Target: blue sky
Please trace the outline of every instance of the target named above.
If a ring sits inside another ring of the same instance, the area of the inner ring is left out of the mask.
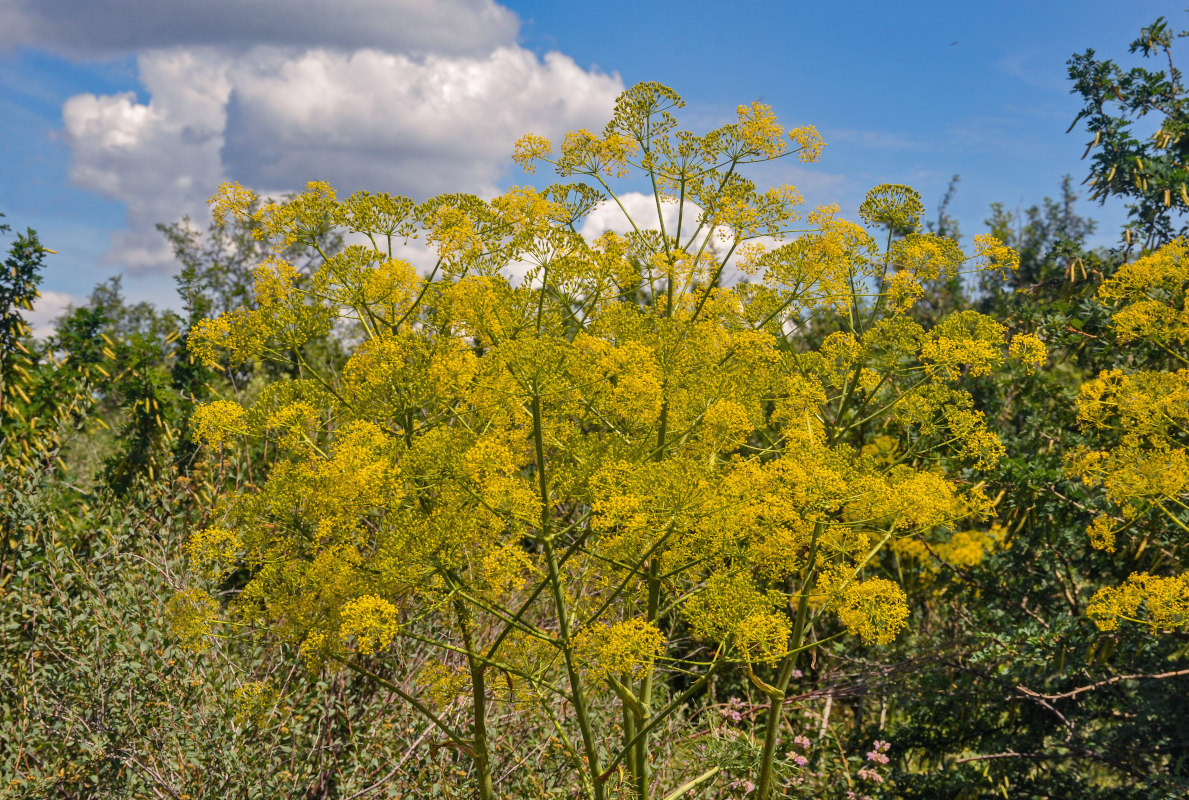
[[[123,274],[128,297],[174,306],[171,261],[153,224],[204,215],[203,201],[220,181],[231,177],[266,193],[298,189],[309,178],[329,179],[345,192],[361,187],[421,197],[447,189],[489,193],[526,180],[507,158],[514,136],[530,130],[556,136],[573,127],[601,127],[616,92],[640,80],[660,80],[686,97],[685,123],[695,129],[721,125],[739,103],[769,103],[787,126],[815,124],[829,143],[818,165],[776,165],[756,177],[798,185],[811,203],[837,202],[852,212],[870,186],[884,182],[912,184],[934,210],[953,174],[962,176],[951,208],[967,237],[982,231],[991,201],[1027,207],[1057,193],[1061,176],[1085,177],[1084,132],[1064,133],[1079,108],[1065,73],[1065,60],[1088,48],[1126,63],[1138,63],[1125,49],[1141,28],[1163,13],[1178,27],[1189,27],[1188,15],[1167,2],[1002,2],[995,4],[840,2],[830,4],[607,1],[594,5],[526,0],[269,0],[205,0],[121,0],[89,5],[73,0],[0,0],[0,209],[15,228],[34,227],[58,254],[49,265],[39,323],[112,274]],[[1115,241],[1123,209],[1082,203],[1080,211],[1100,221],[1099,244]]]

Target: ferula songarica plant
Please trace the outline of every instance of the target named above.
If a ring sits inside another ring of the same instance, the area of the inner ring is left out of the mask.
[[[656,755],[700,701],[712,675],[733,668],[770,701],[756,739],[755,797],[770,798],[781,783],[783,701],[803,659],[828,638],[887,644],[910,622],[905,593],[876,569],[881,550],[897,540],[988,514],[990,503],[969,476],[995,462],[1004,450],[960,382],[998,370],[1008,358],[1041,365],[1044,345],[973,311],[957,312],[926,329],[912,310],[940,277],[1014,267],[1016,254],[991,237],[978,237],[969,256],[950,239],[920,233],[920,195],[906,186],[871,189],[855,223],[842,218],[837,205],[807,209],[792,186],[763,189],[747,175],[776,158],[816,162],[825,143],[811,126],[785,130],[764,105],[740,106],[737,120],[700,136],[678,127],[679,96],[650,82],[623,92],[603,133],[577,130],[558,143],[530,134],[516,143],[515,158],[527,171],[550,164],[563,180],[544,189],[516,187],[491,200],[451,193],[422,202],[362,191],[343,199],[321,182],[288,201],[261,205],[238,185],[224,185],[212,200],[215,217],[250,215],[279,254],[257,267],[254,303],[198,325],[191,350],[212,365],[273,360],[297,377],[266,385],[250,403],[219,399],[198,409],[194,422],[209,449],[229,457],[252,440],[266,439],[275,458],[266,481],[218,498],[208,526],[189,541],[194,585],[171,602],[175,629],[200,649],[207,636],[266,631],[314,668],[347,668],[371,674],[436,725],[439,741],[466,756],[479,798],[497,797],[505,746],[492,712],[511,705],[560,745],[536,768],[570,770],[575,793],[596,800],[628,792],[642,799],[711,783],[720,767]],[[294,242],[315,246],[329,229],[360,240],[305,274],[279,255]],[[320,370],[302,355],[305,341],[332,333],[347,338],[350,359],[338,370]],[[593,211],[619,206],[623,233],[583,230]],[[419,272],[401,254],[414,238],[433,265]],[[405,653],[432,651],[432,666],[407,675]],[[646,190],[650,212],[632,216],[629,187]]]

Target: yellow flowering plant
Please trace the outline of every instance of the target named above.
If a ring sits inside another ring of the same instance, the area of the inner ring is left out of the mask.
[[[1067,458],[1068,471],[1089,485],[1103,488],[1107,509],[1092,520],[1087,533],[1094,548],[1115,552],[1122,534],[1138,530],[1145,543],[1150,534],[1143,530],[1154,518],[1156,527],[1170,533],[1173,541],[1182,544],[1189,529],[1185,521],[1189,505],[1189,364],[1184,346],[1189,336],[1189,243],[1179,238],[1123,267],[1099,287],[1098,299],[1112,307],[1112,325],[1117,341],[1124,346],[1147,345],[1156,355],[1143,363],[1150,369],[1108,369],[1079,387],[1077,418],[1084,431],[1098,436],[1101,446],[1079,448]],[[1179,574],[1160,576],[1135,572],[1123,585],[1098,589],[1086,610],[1102,631],[1117,630],[1120,621],[1144,624],[1154,631],[1189,627],[1189,576],[1175,559],[1162,566]]]
[[[277,634],[314,667],[329,663],[370,675],[419,710],[451,745],[471,756],[478,797],[494,798],[498,789],[491,707],[506,702],[540,717],[585,798],[603,800],[621,780],[637,797],[715,777],[654,758],[653,740],[702,694],[715,672],[736,664],[771,701],[764,728],[756,796],[772,796],[784,703],[798,663],[825,640],[853,634],[874,645],[891,641],[908,623],[905,594],[876,569],[884,547],[989,512],[989,500],[954,477],[955,467],[991,465],[1003,450],[961,383],[965,376],[992,373],[1011,357],[1035,365],[1044,358],[1040,341],[1006,341],[1003,325],[969,311],[926,330],[909,316],[924,281],[968,271],[1012,268],[1013,253],[988,239],[968,258],[950,241],[919,233],[920,197],[907,186],[877,186],[860,209],[864,224],[843,220],[836,206],[805,212],[793,187],[761,189],[742,169],[785,156],[815,162],[824,142],[813,128],[783,129],[764,105],[740,106],[737,120],[700,136],[677,127],[678,95],[648,82],[623,92],[603,133],[573,132],[559,146],[532,134],[518,142],[514,157],[527,171],[548,163],[566,181],[541,190],[517,187],[489,202],[460,193],[414,202],[360,192],[343,201],[319,182],[288,203],[259,206],[244,188],[226,185],[212,201],[219,214],[257,213],[260,233],[280,250],[337,229],[369,241],[327,258],[308,280],[298,281],[279,255],[259,268],[254,305],[199,324],[191,345],[202,359],[279,361],[300,377],[268,387],[248,409],[218,401],[197,411],[197,428],[213,448],[266,439],[277,456],[267,480],[220,499],[211,524],[190,545],[197,577],[248,576],[223,613],[228,621]],[[414,646],[438,653],[436,671],[458,678],[399,685],[368,668]],[[339,372],[322,372],[301,358],[303,342],[333,330],[347,337],[350,359]],[[177,603],[181,632],[197,644],[210,634],[210,605],[192,589]],[[591,212],[608,205],[624,211],[626,233],[580,234]],[[653,213],[632,217],[618,180],[651,187]],[[421,275],[400,254],[412,237],[428,245],[435,263]],[[895,443],[886,459],[863,450],[878,437]],[[452,685],[465,719],[442,710]],[[819,348],[805,334],[831,331]]]

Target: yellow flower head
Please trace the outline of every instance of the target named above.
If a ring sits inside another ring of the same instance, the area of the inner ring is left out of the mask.
[[[166,603],[165,616],[170,630],[179,640],[183,648],[194,651],[205,649],[217,619],[219,608],[218,603],[209,594],[193,587],[189,587],[176,593]]]
[[[398,611],[392,603],[382,598],[371,595],[367,595],[350,601],[344,605],[340,612],[341,622],[340,634],[345,640],[354,637],[358,653],[368,654],[385,650],[399,631]]]
[[[1030,371],[1043,367],[1047,359],[1047,352],[1044,344],[1039,338],[1032,334],[1017,334],[1011,341],[1009,348],[1009,354],[1027,366]]]
[[[791,630],[787,615],[780,613],[756,613],[748,616],[739,623],[736,630],[736,642],[739,649],[749,660],[774,665],[787,654]]]
[[[209,527],[193,535],[188,542],[186,549],[193,565],[208,581],[221,581],[233,568],[242,545],[239,535],[235,531],[217,527]]]
[[[1104,587],[1096,592],[1087,607],[1087,614],[1093,619],[1100,630],[1107,631],[1117,630],[1120,620],[1142,623],[1154,631],[1160,629],[1179,629],[1189,626],[1189,573],[1169,577],[1155,576],[1145,572],[1132,574],[1125,583],[1117,587]]]
[[[904,230],[915,231],[920,225],[920,218],[925,209],[919,193],[909,186],[888,184],[883,184],[870,189],[859,209],[859,215],[871,225],[890,225],[894,230]]]
[[[836,613],[841,623],[853,634],[859,635],[866,644],[886,644],[893,641],[906,624],[909,611],[905,593],[897,584],[882,578],[873,578],[849,584],[836,606]]]
[[[191,420],[197,438],[210,448],[218,448],[224,445],[230,437],[246,434],[245,410],[238,403],[222,400],[216,400],[196,407]]]
[[[1016,270],[1019,266],[1019,254],[992,235],[988,234],[978,234],[973,237],[975,248],[976,257],[981,259],[979,267],[984,271],[1007,270]]]
[[[628,621],[597,625],[581,630],[575,638],[574,649],[577,660],[593,678],[616,677],[626,674],[635,677],[651,667],[655,660],[663,654],[665,645],[665,635],[654,625],[644,620],[634,618]]]
[[[548,158],[551,152],[552,146],[547,138],[534,134],[526,134],[516,141],[514,151],[513,160],[523,168],[527,173],[531,174],[535,172],[537,161]]]
[[[797,153],[799,161],[806,163],[812,163],[818,161],[825,143],[820,134],[814,126],[803,126],[790,130],[788,134],[790,140],[796,143],[798,148]]]

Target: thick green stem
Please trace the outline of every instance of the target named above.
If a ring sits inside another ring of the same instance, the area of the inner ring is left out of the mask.
[[[649,754],[648,750],[649,738],[648,733],[651,714],[651,705],[655,671],[651,664],[645,673],[639,698],[641,712],[639,721],[641,733],[635,744],[635,777],[638,797],[643,799],[648,797],[649,787]],[[647,621],[651,624],[655,623],[659,604],[660,586],[659,574],[660,560],[654,556],[650,561],[647,582],[648,593],[647,608]]]
[[[773,764],[779,739],[779,732],[783,711],[783,705],[797,656],[789,654],[782,660],[776,684],[769,693],[770,701],[765,723],[766,727],[760,774],[756,794],[757,800],[767,800],[771,793],[773,780]]]
[[[477,794],[479,800],[495,800],[487,733],[485,677],[486,663],[480,658],[474,644],[470,615],[465,603],[460,600],[455,600],[455,609],[462,635],[467,656],[472,688],[473,747],[473,757],[476,770]]]
[[[553,540],[551,512],[551,502],[546,471],[542,410],[539,393],[534,392],[532,400],[533,433],[541,504],[540,535],[545,553],[548,573],[548,581],[552,590],[559,627],[560,641],[563,651],[572,700],[582,736],[588,771],[592,779],[590,783],[594,796],[593,800],[603,800],[604,792],[603,787],[597,780],[599,773],[599,761],[582,682],[574,663],[572,648],[572,634],[568,608]]]
[[[637,732],[636,737],[615,756],[611,760],[605,770],[596,779],[600,782],[605,782],[614,772],[617,766],[629,756],[633,750],[636,741],[640,738],[647,735],[651,730],[675,712],[688,700],[704,687],[721,663],[716,653],[715,659],[705,674],[680,695],[673,699],[668,706],[652,716],[650,721]]]
[[[630,747],[630,743],[634,741],[637,734],[636,714],[628,704],[624,703],[622,707],[623,731],[623,748],[628,751],[627,762],[629,773],[635,777],[639,771],[635,749]],[[630,676],[625,674],[623,677],[624,681],[630,680]]]
[[[809,595],[814,585],[814,571],[819,540],[823,526],[820,522],[815,525],[800,588],[800,592],[788,655],[782,660],[777,680],[770,695],[771,702],[767,713],[764,746],[761,761],[761,770],[755,796],[756,800],[767,800],[771,794],[774,780],[773,764],[779,740],[779,734],[788,686],[801,650],[805,634]]]
[[[583,686],[573,660],[572,641],[568,609],[560,579],[556,556],[551,540],[545,539],[544,546],[550,582],[553,590],[567,674],[571,690],[571,696],[582,737],[594,794],[594,800],[603,800],[604,795],[603,786],[596,780],[600,773],[598,756]]]

